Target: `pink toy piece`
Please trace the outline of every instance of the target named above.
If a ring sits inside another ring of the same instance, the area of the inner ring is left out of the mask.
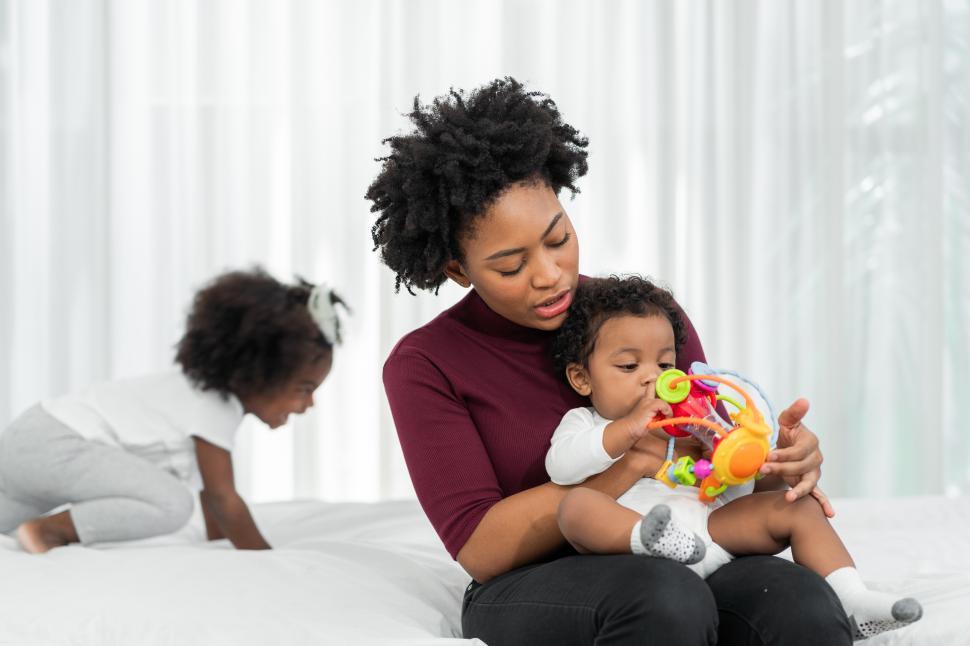
[[[708,461],[703,459],[696,462],[693,467],[694,475],[700,479],[706,478],[712,471],[712,464]]]

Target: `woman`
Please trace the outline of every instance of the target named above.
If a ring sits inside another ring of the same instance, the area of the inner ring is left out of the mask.
[[[841,606],[821,577],[774,557],[740,557],[705,582],[677,563],[632,555],[582,556],[567,548],[556,522],[556,509],[569,488],[551,484],[542,464],[552,433],[566,410],[588,404],[553,372],[547,343],[565,318],[578,280],[578,240],[558,195],[563,187],[576,194],[575,181],[586,172],[586,139],[562,120],[553,101],[510,79],[497,80],[469,94],[454,91],[424,107],[416,98],[411,116],[415,131],[388,139],[391,152],[367,194],[378,216],[372,233],[383,262],[397,274],[397,288],[436,290],[447,279],[472,290],[463,300],[399,341],[384,366],[385,388],[417,497],[449,552],[474,579],[466,591],[462,611],[463,633],[496,646],[507,644],[643,644],[675,637],[682,644],[796,644],[810,634],[813,643],[850,644],[850,630]],[[829,501],[815,489],[822,460],[816,437],[800,423],[808,404],[801,399],[782,413],[779,445],[758,488],[790,486],[789,501],[811,493],[831,516]],[[582,485],[617,498],[642,476],[652,476],[663,462],[664,442],[647,438],[610,468]],[[688,320],[688,341],[678,358],[678,368],[705,358],[700,342]]]

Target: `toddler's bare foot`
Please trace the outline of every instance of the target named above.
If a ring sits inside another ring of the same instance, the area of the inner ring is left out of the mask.
[[[56,547],[67,545],[70,541],[64,536],[44,518],[36,518],[24,522],[18,527],[16,532],[18,541],[25,551],[36,554],[44,553]]]

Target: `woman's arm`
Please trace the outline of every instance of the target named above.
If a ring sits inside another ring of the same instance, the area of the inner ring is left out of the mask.
[[[193,437],[196,453],[204,487],[200,497],[208,534],[210,538],[223,537],[228,538],[237,549],[271,549],[269,545],[259,531],[246,504],[235,489],[231,453],[198,437]]]
[[[443,373],[425,355],[406,349],[397,348],[384,365],[385,391],[414,489],[423,509],[451,555],[476,579],[482,581],[544,556],[564,543],[556,522],[556,510],[568,488],[547,483],[508,496],[503,492],[490,455],[464,401],[456,393]],[[662,464],[666,442],[651,435],[643,439],[608,469],[582,484],[618,497],[643,475],[652,476]]]
[[[564,540],[557,523],[557,509],[562,499],[571,488],[547,483],[502,499],[490,508],[457,555],[457,560],[474,579],[481,583],[517,567],[534,562],[562,545]],[[648,435],[627,451],[625,455],[604,472],[585,481],[581,486],[604,492],[615,499],[627,491],[636,481],[645,476],[652,476],[663,463],[665,442]]]

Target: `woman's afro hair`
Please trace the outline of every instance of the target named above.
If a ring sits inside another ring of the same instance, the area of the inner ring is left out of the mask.
[[[675,346],[677,350],[686,342],[687,333],[680,309],[670,292],[637,275],[621,276],[614,275],[607,278],[591,278],[580,283],[565,320],[552,340],[553,361],[557,374],[565,377],[567,366],[572,363],[588,367],[588,360],[594,349],[599,330],[608,319],[623,315],[648,316],[664,316],[670,321],[675,337]]]
[[[554,101],[544,94],[525,90],[522,84],[510,77],[491,82],[469,93],[452,89],[448,95],[434,99],[431,105],[422,105],[416,96],[409,117],[415,126],[412,132],[383,140],[390,148],[390,154],[377,160],[383,162],[381,171],[365,195],[372,203],[371,211],[379,214],[372,229],[373,242],[384,263],[396,273],[396,292],[402,284],[413,295],[413,287],[436,291],[445,279],[443,271],[450,259],[462,260],[459,243],[477,217],[510,186],[525,182],[543,182],[558,194],[563,187],[577,194],[576,180],[587,172],[587,139],[562,120]]]
[[[187,320],[185,332],[177,345],[176,361],[190,380],[202,390],[214,390],[226,397],[230,392],[241,397],[260,392],[271,392],[285,385],[302,368],[333,351],[313,319],[307,305],[313,285],[301,279],[294,285],[282,284],[258,266],[250,271],[232,271],[218,276],[196,293]],[[344,303],[334,294],[333,301]]]

